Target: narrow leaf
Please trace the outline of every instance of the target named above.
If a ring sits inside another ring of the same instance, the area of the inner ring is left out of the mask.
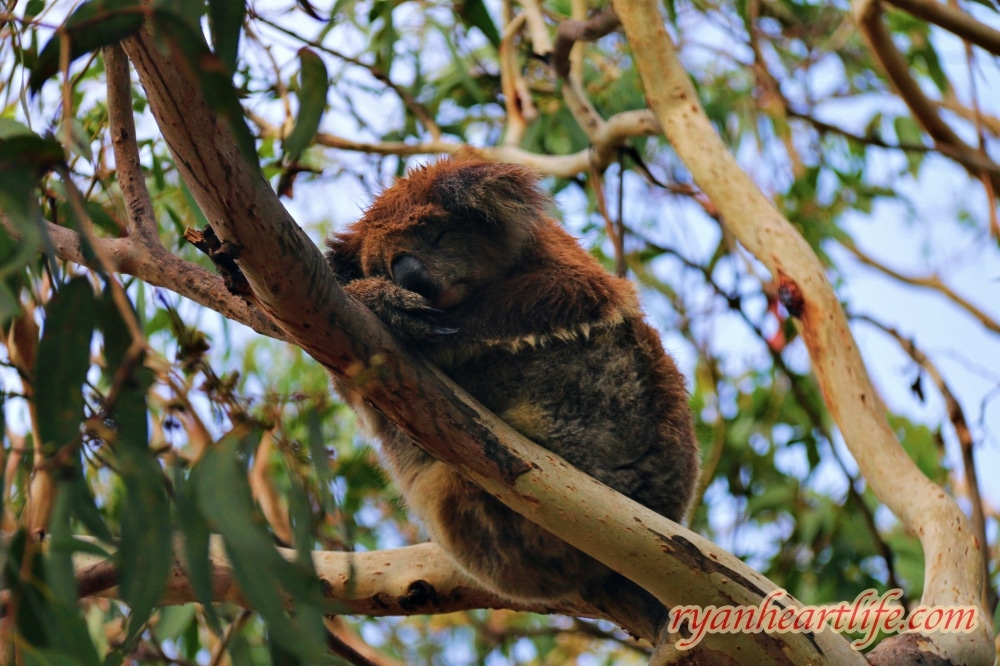
[[[244,111],[232,83],[232,78],[227,67],[220,58],[210,51],[201,34],[195,30],[183,19],[169,12],[155,9],[151,20],[157,38],[167,45],[173,60],[185,65],[190,73],[197,78],[203,97],[213,111],[225,120],[241,153],[248,163],[254,165],[258,163],[254,140],[244,119]]]
[[[222,636],[221,623],[213,605],[211,564],[209,559],[210,543],[210,532],[208,524],[197,508],[192,497],[194,487],[190,480],[183,484],[175,483],[175,487],[182,489],[175,497],[179,524],[184,536],[184,552],[188,575],[196,600],[204,606],[209,626],[216,635]]]
[[[283,149],[288,159],[293,162],[297,160],[312,141],[318,131],[321,119],[326,107],[329,82],[326,68],[321,58],[311,50],[304,48],[298,51],[301,65],[300,84],[298,94],[299,108],[295,126],[291,133],[283,142]]]
[[[91,0],[80,5],[59,29],[44,47],[39,55],[37,64],[32,70],[29,80],[29,90],[35,94],[43,83],[58,72],[63,35],[68,36],[71,62],[85,54],[120,41],[138,31],[144,20],[143,10],[135,0]]]
[[[122,313],[114,301],[110,287],[105,293],[99,307],[100,325],[104,338],[104,355],[109,378],[116,378],[124,370],[127,374],[119,389],[111,417],[116,430],[115,449],[119,463],[119,472],[126,488],[126,499],[122,510],[121,547],[119,551],[120,583],[123,598],[132,608],[126,645],[138,638],[153,609],[161,598],[172,564],[172,550],[169,505],[164,485],[163,472],[156,457],[149,447],[146,395],[152,380],[151,373],[141,364],[141,357],[128,357],[132,341]]]
[[[90,365],[90,346],[95,324],[95,301],[93,289],[85,277],[76,277],[62,287],[47,305],[43,334],[39,343],[35,372],[35,388],[38,429],[44,454],[49,457],[59,448],[79,435],[84,405],[82,386]]]
[[[247,8],[242,0],[209,0],[208,5],[211,31],[215,53],[231,75],[235,74],[238,54],[239,41]]]
[[[250,605],[259,612],[267,625],[269,638],[287,651],[308,663],[326,663],[324,634],[310,621],[293,621],[285,611],[282,589],[291,597],[299,615],[310,608],[318,608],[323,604],[319,582],[310,571],[284,559],[276,550],[270,536],[255,511],[245,472],[237,462],[240,446],[248,446],[259,439],[253,431],[243,438],[233,435],[226,436],[208,452],[191,474],[198,508],[208,520],[212,529],[222,534],[238,586]]]
[[[466,0],[456,3],[456,8],[464,24],[470,27],[474,27],[479,28],[495,48],[499,49],[501,37],[487,9],[483,0]]]

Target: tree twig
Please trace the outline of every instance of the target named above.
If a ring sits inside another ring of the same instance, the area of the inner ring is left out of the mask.
[[[560,78],[565,79],[569,76],[571,67],[570,60],[570,53],[574,45],[579,41],[594,41],[614,31],[620,24],[612,6],[608,5],[597,13],[587,20],[581,20],[569,19],[561,21],[558,27],[552,53],[552,65],[556,73]]]
[[[986,328],[996,333],[1000,333],[1000,323],[952,289],[937,275],[923,276],[913,276],[904,274],[880,262],[863,251],[852,243],[842,243],[843,247],[856,257],[861,263],[875,269],[892,278],[904,283],[934,290],[947,298],[977,320]]]
[[[529,95],[525,96],[520,93],[527,88],[523,84],[518,61],[517,52],[513,45],[514,40],[525,25],[526,14],[520,13],[512,19],[505,28],[499,48],[499,53],[501,88],[506,111],[504,145],[517,147],[522,139],[528,123],[536,118],[537,114]]]
[[[604,122],[601,132],[596,135],[592,147],[567,155],[545,155],[531,152],[512,145],[503,145],[487,147],[473,147],[463,143],[444,140],[419,143],[387,142],[372,143],[359,141],[321,132],[315,136],[315,144],[332,148],[383,155],[402,155],[453,154],[461,150],[470,150],[479,158],[492,161],[518,163],[531,167],[541,174],[564,178],[571,178],[588,171],[592,162],[603,171],[615,160],[617,147],[630,137],[656,135],[660,133],[659,126],[654,116],[647,110],[633,110],[618,113]],[[247,115],[265,137],[283,138],[283,130],[252,111]]]

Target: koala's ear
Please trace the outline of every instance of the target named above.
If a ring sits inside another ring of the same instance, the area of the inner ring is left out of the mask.
[[[346,232],[332,235],[327,238],[326,244],[329,249],[326,253],[326,259],[333,269],[338,281],[342,284],[346,284],[350,282],[364,277],[361,261],[362,240],[361,235],[351,226]]]
[[[538,188],[539,177],[534,171],[521,165],[466,159],[454,159],[434,166],[433,198],[437,204],[455,216],[479,216],[507,233],[520,229],[529,234],[544,220],[550,216],[552,206],[550,198]]]

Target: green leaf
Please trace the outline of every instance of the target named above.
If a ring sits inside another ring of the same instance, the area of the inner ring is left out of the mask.
[[[235,74],[238,54],[239,41],[247,8],[242,0],[208,0],[210,25],[215,53],[231,75]]]
[[[72,117],[69,123],[69,130],[70,144],[74,152],[88,161],[93,162],[93,152],[91,149],[90,137],[83,125],[78,118]],[[65,124],[60,124],[60,136],[65,136]]]
[[[63,161],[63,150],[59,142],[39,137],[29,131],[26,135],[17,127],[7,124],[8,137],[0,139],[0,209],[17,227],[20,237],[15,243],[4,230],[0,239],[11,251],[5,252],[0,265],[0,280],[4,280],[18,272],[36,256],[42,241],[39,225],[41,214],[35,189],[38,179],[45,173]],[[4,310],[9,309],[13,295],[7,292],[5,297]]]
[[[464,0],[456,3],[456,9],[463,23],[468,26],[479,28],[495,48],[499,49],[501,36],[488,12],[483,0]]]
[[[32,18],[41,13],[45,5],[44,0],[29,0],[25,8],[24,14],[25,18]]]
[[[60,488],[60,492],[65,494],[71,498],[74,517],[78,519],[87,530],[97,538],[109,544],[113,542],[114,538],[108,528],[92,494],[82,474],[82,470],[79,465],[74,465],[71,471],[73,475],[72,482],[67,481],[65,485]]]
[[[4,117],[0,117],[0,140],[6,139],[17,136],[29,136],[38,137],[33,131],[25,125],[15,120]]]
[[[200,32],[201,28],[201,18],[205,15],[206,9],[206,4],[205,0],[154,0],[153,7],[158,10],[162,10],[172,14],[184,21],[193,29]]]
[[[327,70],[321,58],[311,50],[304,48],[298,51],[301,65],[301,80],[298,92],[299,108],[294,129],[283,142],[282,146],[286,156],[292,162],[297,161],[316,135],[321,119],[326,107],[329,82]]]
[[[59,484],[52,513],[49,522],[50,541],[46,559],[47,575],[54,598],[68,605],[76,604],[78,598],[72,556],[74,550],[71,527],[72,503],[73,499],[71,494],[64,491],[64,484]]]
[[[104,355],[108,377],[118,380],[122,370],[126,371],[125,379],[120,383],[117,400],[110,415],[116,429],[115,450],[119,462],[118,469],[126,488],[126,498],[122,508],[121,525],[121,546],[119,552],[119,578],[122,597],[132,608],[126,645],[131,645],[139,636],[153,609],[161,598],[173,561],[169,506],[162,468],[148,445],[149,441],[146,396],[152,377],[150,371],[142,366],[141,357],[129,356],[133,343],[124,315],[116,305],[109,285],[100,304],[100,326],[104,339]]]
[[[90,345],[95,325],[96,301],[92,287],[85,277],[76,277],[62,287],[47,304],[44,330],[39,344],[35,372],[36,410],[43,454],[50,457],[60,447],[75,439],[80,432],[84,403],[82,388],[90,363]]]
[[[194,484],[190,479],[183,483],[175,483],[175,487],[181,489],[175,497],[178,519],[184,538],[184,548],[188,577],[196,598],[204,607],[209,626],[216,635],[222,635],[222,626],[213,605],[211,564],[209,559],[210,545],[210,529],[205,519],[194,504]],[[178,473],[175,477],[179,482],[183,480]]]
[[[42,50],[29,78],[29,90],[35,94],[45,81],[57,73],[59,69],[63,35],[69,40],[69,56],[72,61],[87,53],[118,42],[138,31],[144,20],[144,10],[136,0],[91,0],[80,5],[59,29]]]
[[[330,453],[323,435],[321,418],[318,410],[315,406],[309,410],[307,415],[308,435],[308,445],[317,477],[321,501],[326,511],[332,514],[336,508],[333,503],[333,498],[329,488],[333,478],[330,467]]]
[[[391,71],[395,53],[396,43],[399,37],[394,24],[393,13],[394,3],[387,0],[375,0],[369,13],[369,21],[374,24],[380,17],[383,23],[372,35],[370,42],[375,52],[375,65],[378,70],[387,74]]]
[[[918,124],[909,116],[898,116],[893,121],[894,129],[900,144],[921,146],[924,145],[923,136],[923,132]],[[922,153],[911,151],[906,151],[906,156],[911,174],[916,176],[924,157]]]
[[[242,155],[249,165],[258,165],[254,139],[244,119],[244,111],[232,83],[232,77],[223,61],[210,51],[201,34],[179,16],[164,10],[154,9],[151,21],[155,36],[167,46],[173,60],[184,64],[191,75],[196,77],[201,89],[202,96],[211,109],[225,120]]]
[[[310,570],[284,559],[275,548],[271,538],[255,511],[244,468],[237,463],[239,449],[252,447],[259,439],[259,432],[253,431],[242,438],[230,434],[208,451],[190,476],[194,486],[197,506],[208,520],[212,529],[222,534],[238,586],[250,605],[259,612],[267,625],[269,638],[285,650],[308,663],[327,663],[321,610],[324,606],[319,582]],[[290,596],[296,609],[295,621],[284,611],[283,589]]]
[[[191,623],[197,621],[197,604],[186,604],[185,605],[164,607],[159,612],[159,616],[156,626],[156,635],[159,640],[173,640],[181,636],[188,628]]]
[[[99,202],[89,200],[84,203],[84,207],[91,221],[98,228],[112,236],[118,237],[123,235],[123,229]]]
[[[21,652],[25,664],[71,664],[75,666],[99,666],[100,662],[86,625],[80,616],[75,604],[56,598],[51,592],[46,566],[49,556],[42,557],[40,545],[20,529],[10,540],[3,567],[4,587],[8,596],[8,608],[16,609],[16,626],[23,644],[28,644]],[[70,584],[76,585],[71,576]]]

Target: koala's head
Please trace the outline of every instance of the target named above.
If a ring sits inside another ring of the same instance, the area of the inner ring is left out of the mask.
[[[360,220],[333,243],[335,254],[338,242],[351,243],[362,275],[387,277],[403,288],[422,294],[435,307],[447,309],[455,306],[484,286],[499,281],[522,260],[536,230],[548,220],[550,201],[537,187],[538,177],[526,167],[461,158],[446,160],[415,170],[386,190],[371,206]]]

